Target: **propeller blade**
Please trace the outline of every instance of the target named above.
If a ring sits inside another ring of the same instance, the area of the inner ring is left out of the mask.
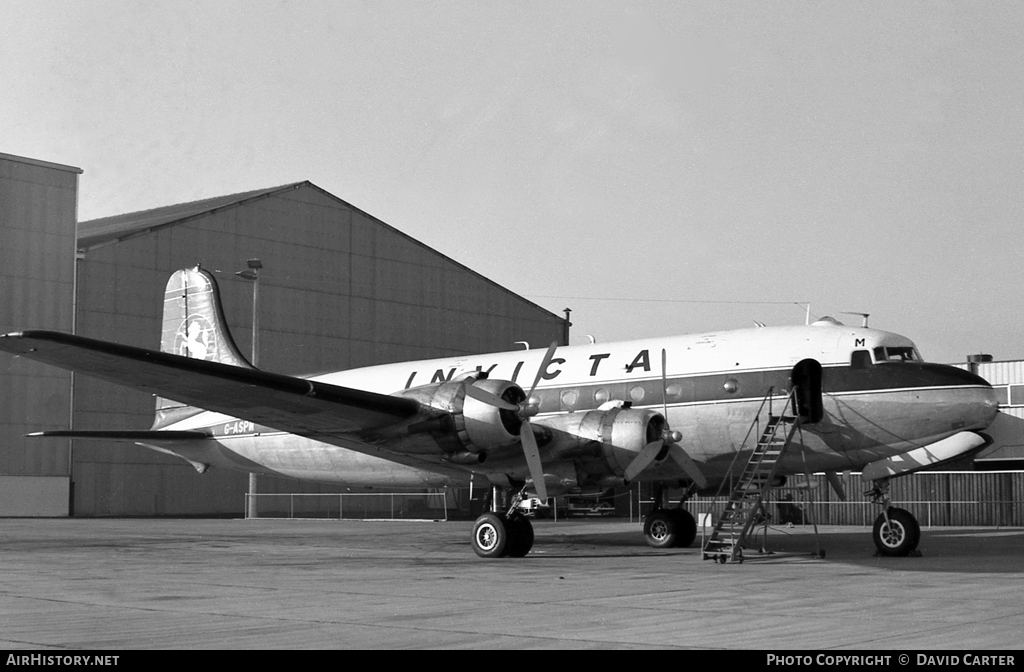
[[[642,472],[646,469],[659,453],[662,449],[665,443],[664,439],[659,439],[645,445],[644,447],[627,467],[625,471],[624,477],[627,482],[631,482]]]
[[[519,411],[520,407],[505,400],[487,391],[468,383],[465,387],[465,394],[481,402],[498,408],[503,410],[514,411]]]
[[[553,358],[554,353],[558,346],[557,341],[553,341],[549,346],[542,360],[535,377],[534,381],[527,394],[527,401],[528,401],[542,378]]]
[[[541,459],[537,442],[532,430],[528,421],[523,421],[520,433],[520,437],[524,453],[532,480],[538,496],[542,501],[546,501],[548,498]]]
[[[663,398],[663,413],[666,423],[668,422],[667,399],[667,375],[666,371],[667,367],[667,356],[666,349],[663,348],[661,352],[661,371]]]
[[[669,455],[700,488],[706,487],[707,481],[697,465],[689,456],[682,447],[677,444],[672,444],[669,449]]]

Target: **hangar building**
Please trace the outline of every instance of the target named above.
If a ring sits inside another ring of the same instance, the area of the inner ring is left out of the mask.
[[[75,236],[78,169],[0,154],[0,204],[4,237],[14,241],[0,252],[7,297],[0,318],[0,329],[47,328],[154,349],[159,349],[164,287],[173,270],[198,264],[218,277],[228,324],[244,353],[252,337],[253,282],[236,276],[251,259],[259,259],[259,367],[279,373],[304,374],[404,360],[513,349],[515,341],[568,343],[568,321],[528,301],[307,181],[78,223]],[[26,431],[72,426],[77,429],[147,429],[153,420],[154,398],[114,385],[65,373],[5,356],[4,397],[11,400],[29,382],[34,391],[23,399],[25,407],[0,411],[0,476],[49,477],[73,490],[60,515],[239,515],[249,483],[246,474],[212,469],[200,477],[187,462],[127,443],[21,439]],[[259,492],[331,491],[331,487],[260,476]],[[23,480],[23,490],[40,487]]]
[[[79,168],[0,154],[0,280],[3,290],[0,300],[0,333],[31,326],[68,332],[73,329],[77,200]],[[48,427],[66,427],[71,419],[71,373],[29,361],[5,356],[0,359],[0,515],[66,515],[68,510],[71,462],[68,442],[29,446],[23,434]]]

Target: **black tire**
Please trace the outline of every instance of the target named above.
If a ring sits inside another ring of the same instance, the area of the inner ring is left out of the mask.
[[[697,535],[697,527],[695,519],[690,512],[684,509],[679,509],[672,511],[676,518],[676,526],[677,534],[675,542],[675,546],[681,548],[689,547],[694,541]]]
[[[880,555],[893,557],[910,555],[916,550],[920,540],[920,527],[914,516],[905,510],[897,508],[888,508],[888,524],[885,514],[880,514],[874,524],[872,538]]]
[[[654,548],[670,548],[674,546],[678,537],[679,522],[673,512],[660,509],[651,512],[645,519],[644,528],[645,543]]]
[[[503,557],[507,554],[510,537],[508,525],[504,516],[493,513],[485,513],[478,518],[474,525],[471,542],[475,553],[480,557],[490,559]]]
[[[508,523],[510,539],[506,546],[507,556],[518,558],[524,557],[531,551],[534,540],[534,532],[532,524],[528,518],[519,516],[514,516]]]

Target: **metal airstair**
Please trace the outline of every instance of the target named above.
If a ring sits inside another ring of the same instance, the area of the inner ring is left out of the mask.
[[[762,414],[767,405],[768,411],[767,420],[745,468],[736,482],[723,512],[704,544],[702,554],[703,559],[712,559],[721,562],[742,562],[742,548],[747,535],[754,525],[759,513],[764,512],[763,502],[773,481],[778,464],[791,442],[800,420],[795,408],[795,390],[790,392],[781,413],[776,414],[771,410],[774,388],[766,395],[745,439],[744,444],[760,425]]]

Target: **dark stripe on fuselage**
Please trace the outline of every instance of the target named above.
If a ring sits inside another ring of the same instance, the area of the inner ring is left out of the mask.
[[[769,370],[725,372],[667,379],[665,388],[669,393],[664,396],[661,378],[543,389],[534,392],[540,399],[540,413],[593,410],[608,400],[632,401],[634,406],[661,406],[666,402],[671,406],[688,404],[721,403],[763,398],[773,387],[775,395],[785,395],[791,384],[792,368]],[[825,367],[822,372],[822,393],[835,394],[887,390],[950,387],[989,387],[987,381],[969,372],[946,365],[904,362],[873,365],[861,368],[847,366]],[[562,403],[567,393],[574,393],[576,400],[573,404]]]
[[[668,378],[666,382],[667,396],[663,395],[662,380],[658,378],[600,383],[539,389],[533,393],[539,400],[539,412],[543,414],[561,412],[594,410],[607,401],[614,400],[630,401],[637,407],[662,407],[666,401],[669,406],[761,400],[772,387],[776,396],[785,395],[791,384],[791,368],[769,370],[722,372],[692,376]],[[969,372],[951,366],[923,363],[903,362],[873,365],[861,368],[846,366],[825,367],[822,371],[822,393],[831,394],[951,387],[990,387],[987,381]],[[232,420],[208,428],[214,436],[225,437],[277,432],[271,428]],[[574,403],[562,403],[566,395],[572,395]]]

